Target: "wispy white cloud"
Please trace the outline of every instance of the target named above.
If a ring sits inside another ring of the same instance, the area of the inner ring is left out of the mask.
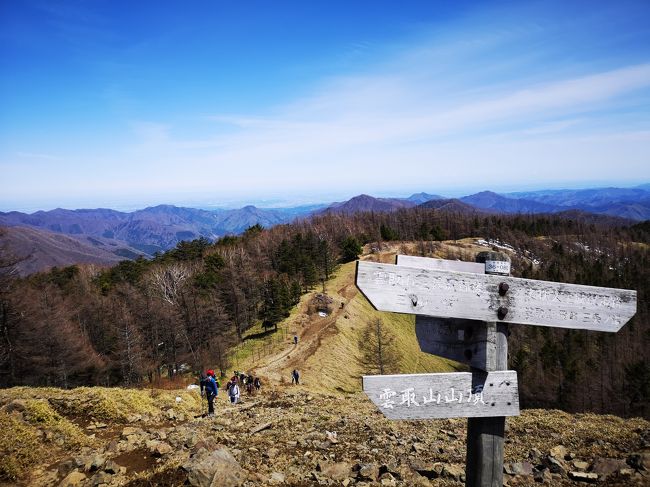
[[[647,55],[629,59],[620,56],[579,58],[581,53],[566,41],[569,32],[580,32],[582,18],[554,21],[516,18],[512,23],[497,21],[485,27],[476,19],[459,29],[442,29],[398,45],[387,46],[361,41],[348,47],[355,56],[371,50],[372,63],[346,64],[348,71],[300,88],[301,94],[280,103],[269,100],[258,109],[226,112],[206,101],[201,113],[156,109],[139,117],[133,115],[142,104],[128,102],[128,146],[109,150],[76,156],[75,181],[83,180],[85,191],[104,189],[134,191],[145,185],[148,192],[173,190],[225,192],[285,193],[300,188],[302,192],[348,190],[352,193],[407,188],[445,193],[445,188],[482,184],[487,188],[504,182],[535,181],[548,185],[555,178],[563,181],[632,178],[650,180],[650,123],[646,104],[637,102],[650,96],[650,60]],[[107,93],[119,108],[125,91],[118,87]],[[549,40],[555,36],[567,36],[563,42]],[[128,182],[120,178],[127,173],[131,176]],[[15,180],[24,177],[16,171]]]
[[[513,91],[511,79],[504,85],[467,93],[466,85],[431,96],[436,88],[425,76],[385,73],[345,77],[331,81],[311,95],[265,113],[237,115],[221,114],[207,117],[216,129],[211,137],[196,139],[174,136],[174,127],[167,124],[141,123],[133,126],[141,141],[138,149],[151,151],[158,164],[183,159],[182,171],[176,170],[175,184],[188,188],[225,182],[230,187],[242,185],[255,190],[271,186],[287,188],[314,184],[311,174],[319,174],[320,182],[327,185],[342,185],[340,174],[346,174],[346,184],[358,187],[397,184],[417,187],[418,183],[461,184],[465,174],[491,176],[485,161],[498,161],[509,168],[511,178],[523,178],[521,162],[545,168],[543,175],[548,176],[555,171],[567,177],[579,178],[589,163],[591,176],[597,169],[604,177],[614,173],[611,162],[616,152],[626,156],[625,162],[640,177],[650,177],[640,163],[644,147],[650,148],[650,141],[638,137],[623,151],[618,146],[623,143],[601,133],[597,144],[586,147],[584,128],[589,127],[590,113],[610,107],[618,101],[650,86],[650,64],[639,64],[589,74],[543,82],[524,80]],[[197,183],[195,174],[202,174],[202,181]],[[610,129],[620,137],[620,128]],[[221,126],[230,126],[229,130],[219,131]],[[548,139],[561,134],[560,140]],[[582,132],[572,132],[578,125]]]
[[[15,153],[17,157],[24,159],[36,160],[49,161],[58,161],[63,159],[59,156],[44,153],[24,152],[20,151]]]

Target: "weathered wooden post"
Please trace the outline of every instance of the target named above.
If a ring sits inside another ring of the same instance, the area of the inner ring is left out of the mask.
[[[376,310],[416,314],[416,334],[422,351],[435,354],[467,364],[471,367],[472,373],[388,375],[363,376],[363,389],[375,405],[390,419],[414,419],[464,417],[469,418],[467,439],[466,486],[502,486],[503,474],[503,442],[505,417],[519,414],[517,379],[516,371],[507,371],[507,323],[616,332],[636,313],[636,291],[523,279],[509,277],[510,268],[503,255],[487,253],[478,257],[484,264],[404,256],[398,256],[396,265],[357,261],[356,285]]]
[[[501,487],[503,483],[505,416],[496,416],[484,418],[468,418],[467,433],[466,478],[466,487]],[[484,370],[471,367],[472,374],[485,374],[489,372],[507,369],[508,361],[508,324],[497,320],[502,320],[507,316],[508,310],[506,306],[499,306],[496,313],[495,320],[482,323],[486,338],[486,346],[494,348],[485,355],[494,356],[494,360],[486,360]],[[494,252],[480,252],[476,257],[476,261],[485,264],[485,274],[510,276],[510,260],[508,256],[502,253]],[[505,296],[509,288],[507,284],[501,283],[498,290],[500,297]]]

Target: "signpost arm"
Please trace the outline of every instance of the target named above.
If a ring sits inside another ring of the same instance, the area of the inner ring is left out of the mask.
[[[468,418],[466,469],[466,487],[501,487],[503,483],[505,417],[489,417],[485,418]],[[486,372],[472,367],[471,371],[477,378],[485,376],[488,371],[507,370],[507,346],[508,326],[505,322],[484,322],[488,344],[487,349]],[[507,270],[498,265],[494,266],[486,265],[486,273],[491,273],[505,275],[505,272],[494,272],[489,269],[495,266],[499,271],[508,270],[509,276],[509,259],[506,255],[495,252],[482,252],[477,255],[477,262],[508,262]]]

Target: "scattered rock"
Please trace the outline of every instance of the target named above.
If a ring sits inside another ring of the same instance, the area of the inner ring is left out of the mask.
[[[280,452],[280,450],[276,448],[271,448],[264,452],[262,456],[265,458],[273,459],[277,457]]]
[[[442,475],[443,469],[443,464],[437,463],[432,464],[423,462],[418,460],[415,460],[410,463],[412,469],[420,475],[429,479],[434,479],[438,478]]]
[[[188,473],[188,480],[191,485],[199,487],[208,487],[212,486],[229,487],[239,486],[246,480],[247,474],[241,467],[232,454],[225,446],[219,446],[217,449],[208,453],[206,450],[201,450],[181,467]]]
[[[553,481],[553,477],[551,473],[548,468],[543,468],[543,469],[535,471],[533,475],[534,476],[534,480],[539,483],[550,483]]]
[[[567,454],[568,453],[566,448],[562,445],[558,445],[550,449],[550,456],[557,459],[564,460]]]
[[[571,463],[574,469],[580,471],[584,471],[588,469],[589,467],[589,463],[585,461],[577,460],[573,460]]]
[[[87,478],[85,474],[78,471],[73,471],[64,478],[59,485],[59,487],[76,487],[80,485]]]
[[[331,444],[336,444],[338,443],[337,432],[334,432],[326,431],[326,435],[328,440]]]
[[[285,482],[285,476],[283,473],[279,472],[276,471],[271,474],[269,481],[269,483],[273,485],[277,484],[281,484]]]
[[[637,452],[627,457],[627,464],[636,470],[650,470],[650,451],[645,451],[641,452]]]
[[[117,463],[111,460],[108,460],[105,465],[104,467],[104,471],[110,474],[117,474],[120,472],[120,468],[121,468]]]
[[[597,458],[594,462],[591,468],[591,471],[601,476],[605,477],[612,474],[617,472],[621,469],[626,467],[627,465],[624,460],[620,460],[609,458]]]
[[[458,438],[458,435],[453,432],[442,429],[441,428],[440,432],[445,434],[451,438],[455,438],[454,439]]]
[[[442,476],[448,478],[458,481],[465,482],[465,471],[463,466],[459,465],[455,465],[444,465],[442,472]]]
[[[250,432],[251,435],[258,433],[264,430],[268,429],[272,427],[272,423],[265,423],[261,425],[259,425],[251,429]]]
[[[190,449],[195,447],[198,443],[199,439],[197,434],[193,434],[188,437],[184,443],[184,446]]]
[[[121,437],[122,439],[126,440],[131,443],[136,443],[142,440],[142,435],[143,437],[144,431],[140,428],[130,427],[126,427],[122,430]]]
[[[64,477],[68,475],[68,474],[79,466],[76,461],[72,457],[60,463],[57,467],[57,471],[58,475]]]
[[[420,453],[424,451],[427,448],[421,443],[414,443],[412,446],[412,451],[416,453]]]
[[[529,451],[529,458],[532,464],[537,465],[541,464],[543,460],[543,456],[542,452],[538,449],[534,448]]]
[[[103,456],[99,455],[94,455],[96,456],[93,456],[89,463],[86,464],[86,470],[92,472],[97,471],[103,468],[105,464],[106,460]]]
[[[164,442],[159,442],[152,450],[152,454],[157,457],[161,457],[170,453],[174,450],[173,449],[168,443]]]
[[[568,475],[570,479],[590,483],[594,483],[598,481],[598,474],[590,472],[586,472],[570,471]]]
[[[18,412],[22,412],[26,411],[27,407],[27,401],[23,399],[14,399],[6,405],[1,408],[7,413]]]
[[[350,464],[343,462],[338,462],[336,463],[331,463],[319,464],[322,475],[326,477],[330,478],[334,480],[341,481],[351,476],[352,474],[352,469]]]
[[[112,477],[109,473],[101,471],[102,472],[97,472],[91,479],[91,485],[94,486],[99,486],[103,485],[108,484],[112,481]]]
[[[545,463],[552,474],[566,475],[567,468],[565,463],[561,460],[557,458],[552,456],[548,456]]]
[[[508,462],[504,464],[504,473],[511,475],[520,475],[529,476],[533,474],[533,465],[528,462]]]
[[[635,470],[630,468],[624,468],[619,471],[619,475],[624,478],[632,477],[635,474]]]
[[[373,480],[373,481],[377,479],[379,473],[379,469],[377,465],[372,463],[368,463],[364,464],[358,464],[358,478],[364,480]]]

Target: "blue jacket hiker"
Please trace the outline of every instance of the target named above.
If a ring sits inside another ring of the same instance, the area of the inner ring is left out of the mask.
[[[205,383],[205,389],[206,395],[208,402],[208,416],[214,416],[214,405],[213,403],[218,394],[218,387],[213,370],[207,370],[207,377]]]

